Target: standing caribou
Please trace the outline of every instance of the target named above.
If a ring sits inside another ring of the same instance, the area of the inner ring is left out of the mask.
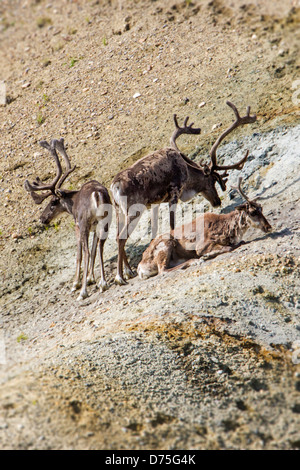
[[[117,217],[118,264],[115,282],[121,285],[126,283],[123,274],[123,264],[124,262],[125,277],[133,277],[125,252],[125,245],[128,238],[135,226],[144,207],[149,207],[153,204],[168,202],[170,211],[170,227],[173,231],[175,227],[174,213],[175,207],[179,199],[184,202],[189,200],[200,192],[214,207],[222,205],[215,186],[217,181],[222,190],[226,191],[227,170],[234,169],[241,170],[248,157],[248,151],[243,159],[232,165],[218,165],[216,153],[218,147],[221,142],[228,134],[241,125],[255,122],[256,115],[250,116],[250,107],[248,106],[246,115],[241,117],[236,107],[231,102],[227,101],[227,105],[231,107],[237,120],[220,135],[210,150],[210,164],[203,163],[197,164],[181,153],[176,144],[176,139],[183,134],[200,134],[200,129],[192,127],[193,123],[187,126],[188,117],[184,120],[184,127],[179,127],[176,116],[174,114],[175,130],[170,141],[171,146],[157,151],[140,159],[128,169],[123,170],[114,177],[111,186],[111,190]],[[221,169],[225,172],[220,174]],[[135,209],[138,204],[139,210]]]
[[[224,214],[205,213],[196,218],[192,222],[177,228],[169,234],[161,235],[152,240],[150,244],[143,254],[142,259],[137,268],[138,274],[141,279],[145,279],[151,276],[173,270],[186,267],[194,263],[196,259],[203,258],[208,259],[213,258],[221,254],[229,252],[237,248],[243,243],[242,238],[245,233],[251,225],[265,232],[271,231],[271,226],[263,214],[262,206],[253,200],[249,199],[241,188],[242,177],[239,178],[238,186],[232,189],[237,189],[246,202],[238,206],[230,213]]]
[[[86,183],[82,186],[80,190],[62,190],[61,187],[66,178],[74,171],[75,165],[72,169],[64,144],[64,139],[52,139],[50,143],[41,140],[40,145],[48,150],[56,163],[57,172],[56,176],[50,184],[43,184],[38,177],[32,184],[26,179],[24,187],[31,195],[36,204],[41,204],[43,200],[51,196],[50,201],[42,213],[40,219],[42,223],[47,224],[61,213],[66,212],[73,216],[75,224],[77,247],[76,273],[72,291],[81,288],[78,300],[87,297],[87,283],[94,280],[94,264],[98,242],[99,246],[101,277],[99,285],[101,291],[106,290],[108,286],[105,277],[103,257],[103,250],[109,227],[109,221],[107,216],[111,203],[109,194],[106,188],[97,181],[93,180]],[[66,170],[64,174],[62,168],[57,154],[57,150],[61,153],[66,164]],[[90,255],[89,246],[89,234],[93,231],[94,233],[92,249]],[[83,276],[82,283],[80,283],[80,273],[82,257],[83,250]],[[36,193],[40,191],[47,191],[40,194]]]

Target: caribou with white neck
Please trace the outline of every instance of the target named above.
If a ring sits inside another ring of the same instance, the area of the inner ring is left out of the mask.
[[[51,197],[50,201],[41,214],[40,219],[43,224],[48,224],[62,213],[67,213],[73,216],[75,223],[75,228],[77,244],[76,272],[72,292],[81,287],[78,300],[87,297],[87,284],[94,281],[94,265],[98,243],[99,247],[101,278],[98,288],[102,291],[106,290],[108,287],[105,277],[103,255],[103,251],[109,228],[110,222],[110,211],[111,203],[109,194],[106,188],[97,181],[93,180],[86,183],[82,186],[80,190],[65,190],[61,189],[63,183],[70,174],[75,170],[75,165],[72,169],[64,144],[64,139],[52,139],[50,143],[41,140],[40,145],[48,150],[55,162],[57,173],[51,183],[44,185],[38,177],[31,183],[26,179],[24,187],[30,194],[36,204],[41,204],[46,198]],[[66,171],[62,173],[62,167],[57,154],[57,150],[61,153],[66,164]],[[89,236],[90,232],[94,232],[93,244],[91,254],[89,248]],[[80,282],[80,276],[82,257],[83,251],[83,275],[82,282]],[[38,194],[41,190],[42,194]]]

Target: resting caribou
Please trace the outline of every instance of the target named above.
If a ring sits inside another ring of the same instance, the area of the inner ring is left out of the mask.
[[[213,145],[210,151],[210,163],[198,165],[177,149],[176,140],[181,134],[200,134],[200,128],[192,128],[193,124],[187,125],[188,117],[184,120],[184,127],[179,127],[176,115],[174,115],[175,129],[170,141],[171,146],[157,151],[140,159],[128,169],[123,170],[115,176],[110,187],[113,197],[113,203],[116,209],[117,219],[118,264],[115,282],[121,285],[126,283],[123,274],[123,262],[126,278],[133,277],[125,252],[125,245],[128,238],[134,228],[143,209],[152,205],[168,201],[170,210],[170,227],[172,231],[175,227],[174,210],[179,199],[184,202],[189,200],[200,192],[214,207],[222,205],[215,186],[217,181],[222,190],[226,191],[227,170],[234,169],[241,170],[248,157],[248,153],[237,163],[230,165],[218,165],[216,151],[221,142],[228,134],[241,125],[255,122],[256,115],[250,116],[250,107],[248,107],[246,116],[241,117],[236,107],[231,102],[227,101],[227,105],[231,107],[236,117],[235,122],[222,133]],[[224,169],[224,174],[218,172]]]
[[[137,268],[139,277],[145,279],[156,274],[160,274],[164,272],[186,267],[193,263],[200,258],[208,259],[213,258],[221,254],[229,252],[239,247],[243,243],[242,238],[251,225],[265,232],[270,232],[272,228],[263,214],[262,206],[254,200],[250,200],[241,188],[241,183],[242,179],[240,176],[237,188],[239,192],[246,202],[238,206],[232,211],[226,214],[205,213],[196,218],[192,222],[177,228],[169,234],[161,235],[152,240],[150,244],[143,254],[142,259]]]
[[[93,180],[86,183],[82,186],[80,190],[65,190],[61,189],[63,183],[70,174],[74,171],[75,167],[71,167],[70,160],[67,154],[64,144],[64,139],[52,139],[50,143],[41,140],[40,145],[48,150],[56,163],[57,173],[52,182],[48,184],[43,184],[38,177],[31,183],[26,179],[24,187],[31,195],[36,204],[41,204],[46,198],[51,197],[50,201],[42,213],[40,219],[43,224],[48,224],[60,214],[66,212],[74,217],[77,242],[77,254],[75,279],[73,285],[72,292],[81,287],[78,300],[87,297],[87,282],[94,282],[94,264],[98,242],[99,244],[101,279],[99,285],[101,291],[106,290],[108,286],[105,277],[103,257],[103,250],[109,227],[107,212],[108,207],[111,203],[109,194],[107,189],[97,181]],[[66,164],[66,170],[63,174],[60,161],[58,157],[57,150],[61,153]],[[89,236],[90,232],[94,232],[91,254],[89,248]],[[82,256],[83,250],[83,274],[82,283],[80,283],[80,275]],[[41,194],[36,193],[43,190]]]

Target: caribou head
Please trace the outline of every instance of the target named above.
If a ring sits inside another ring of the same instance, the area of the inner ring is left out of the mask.
[[[49,143],[45,141],[40,141],[39,143],[42,147],[47,149],[50,153],[56,165],[56,177],[48,184],[43,184],[38,176],[31,184],[27,179],[24,184],[25,189],[29,192],[35,204],[41,204],[46,199],[50,197],[50,201],[40,215],[40,220],[42,223],[47,225],[59,215],[67,210],[64,200],[61,196],[60,188],[69,175],[75,170],[76,166],[72,167],[64,146],[64,139],[52,139]],[[62,155],[66,165],[66,171],[63,173],[61,164],[56,150],[58,150]],[[64,196],[67,192],[71,196],[78,191],[72,191],[64,190]]]
[[[217,163],[217,149],[225,137],[238,127],[247,124],[252,123],[256,121],[256,115],[250,115],[250,108],[248,105],[246,115],[241,117],[235,105],[228,101],[226,103],[234,112],[236,118],[233,124],[228,127],[218,138],[213,145],[209,153],[210,163],[205,163],[202,158],[199,165],[181,153],[176,144],[176,139],[183,134],[199,134],[201,130],[192,128],[193,124],[187,125],[188,117],[185,119],[183,127],[179,127],[176,114],[174,116],[175,130],[170,140],[171,146],[179,152],[186,162],[189,168],[189,180],[186,184],[182,196],[179,198],[185,202],[199,192],[208,200],[213,207],[220,206],[221,202],[215,186],[217,182],[224,192],[226,189],[226,183],[229,175],[227,170],[241,170],[248,158],[249,150],[241,160],[234,164],[228,165],[221,165]]]
[[[258,228],[267,233],[271,231],[272,227],[266,218],[263,214],[263,209],[261,205],[257,201],[256,203],[256,199],[250,200],[241,187],[242,177],[240,177],[238,181],[238,185],[231,188],[238,191],[242,197],[246,202],[236,207],[236,210],[240,211],[244,211],[247,218],[250,224],[256,228]]]

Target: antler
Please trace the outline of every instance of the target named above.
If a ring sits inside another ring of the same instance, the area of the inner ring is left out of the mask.
[[[239,177],[238,182],[238,186],[232,186],[231,188],[238,191],[240,194],[246,201],[251,202],[249,198],[244,192],[241,188],[241,183],[243,178],[241,177]]]
[[[180,135],[185,134],[200,134],[201,130],[200,128],[192,128],[192,127],[194,123],[191,123],[188,127],[187,124],[189,117],[186,117],[184,121],[184,125],[183,127],[179,127],[176,114],[174,114],[173,117],[176,129],[175,130],[170,140],[171,146],[172,146],[179,152],[180,152],[176,144],[176,140]]]
[[[216,170],[221,170],[236,169],[241,170],[248,157],[248,150],[244,158],[235,164],[231,165],[217,165],[216,151],[218,147],[224,138],[231,132],[238,127],[245,124],[252,123],[256,121],[256,115],[250,116],[250,106],[247,107],[247,113],[245,116],[241,117],[235,105],[227,100],[226,104],[231,107],[234,112],[236,119],[234,123],[227,129],[221,134],[212,147],[210,151],[211,163],[210,165],[211,171]]]
[[[76,166],[76,164],[72,169],[71,164],[69,158],[65,149],[64,143],[64,139],[62,138],[58,140],[54,138],[51,142],[56,150],[58,150],[62,155],[66,164],[67,171],[66,169],[66,171],[60,179],[59,182],[56,187],[60,188],[65,180],[69,175],[71,173],[75,170]]]
[[[75,166],[72,168],[64,147],[64,139],[56,140],[58,139],[52,139],[50,144],[46,141],[40,141],[39,144],[44,148],[50,151],[51,155],[55,161],[57,170],[56,175],[52,182],[48,184],[43,184],[38,176],[36,180],[31,183],[27,180],[25,181],[24,186],[25,190],[29,192],[33,199],[36,204],[41,204],[43,200],[50,196],[55,194],[55,189],[60,187],[66,178],[75,168]],[[56,147],[60,150],[66,163],[67,168],[66,172],[62,176],[62,169],[60,161],[56,151]],[[45,194],[36,194],[37,191],[43,191],[48,190]]]
[[[55,161],[57,170],[56,176],[51,183],[47,184],[42,184],[40,179],[38,176],[32,184],[27,180],[25,181],[24,186],[26,191],[30,192],[33,199],[36,204],[40,204],[44,199],[54,194],[55,187],[60,178],[62,173],[62,169],[55,149],[53,144],[45,141],[40,141],[39,144],[44,148],[50,151],[51,155]],[[45,193],[40,195],[35,194],[36,191],[42,191],[45,190],[49,190]]]

